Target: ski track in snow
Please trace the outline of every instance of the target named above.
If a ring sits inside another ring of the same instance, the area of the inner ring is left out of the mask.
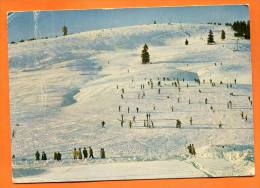
[[[16,157],[13,164],[15,182],[48,181],[54,171],[60,171],[78,168],[82,170],[93,169],[99,165],[103,165],[107,168],[111,165],[117,164],[123,168],[114,166],[113,172],[116,174],[127,168],[129,162],[142,161],[158,167],[160,162],[173,161],[180,161],[180,166],[185,163],[193,174],[186,171],[181,174],[173,169],[172,174],[167,173],[167,169],[157,169],[158,174],[147,175],[143,172],[142,178],[157,178],[161,172],[163,177],[237,176],[254,174],[253,147],[241,148],[240,146],[253,145],[253,112],[247,97],[252,96],[251,85],[250,41],[240,40],[239,44],[241,51],[232,52],[237,45],[232,31],[229,27],[198,24],[174,24],[157,24],[151,25],[133,26],[84,32],[63,37],[44,39],[9,45],[10,88],[11,106],[11,124],[16,136],[12,140],[12,150]],[[105,148],[107,159],[103,160],[98,159],[81,162],[71,160],[73,147],[86,147],[91,145],[94,150],[94,155],[98,157],[100,147]],[[54,151],[60,151],[63,155],[63,162],[59,163],[50,160],[46,163],[33,163],[33,156],[36,150],[45,151],[51,160]],[[157,78],[185,78],[184,82],[180,80],[181,92],[172,85],[172,81],[162,81],[161,95],[158,94]],[[80,180],[96,180],[103,175],[98,174],[88,177],[76,177],[72,170],[71,174],[65,177],[58,177],[52,181]],[[144,65],[140,63],[140,53],[144,43],[148,44],[152,64]],[[151,113],[151,118],[154,122],[156,128],[152,129],[143,127],[143,123],[146,113]],[[206,45],[206,39],[209,29],[213,30],[215,37],[216,45]],[[197,153],[195,157],[189,155],[186,148],[189,143],[194,143]],[[140,84],[145,84],[145,96],[142,100],[137,98],[138,94],[142,95]],[[136,115],[136,122],[130,130],[127,121]],[[216,145],[232,148],[237,151],[224,151],[215,148]],[[243,121],[240,116],[241,109],[248,115],[248,122]],[[221,28],[226,31],[226,41],[220,41]],[[124,114],[125,121],[124,128],[120,127],[120,113]],[[193,78],[200,78],[201,82],[205,79],[207,83],[199,85],[194,83]],[[176,119],[180,119],[183,125],[181,129],[175,129]],[[150,89],[146,82],[152,77],[154,83],[154,89]],[[41,85],[43,81],[46,100],[43,104]],[[231,99],[233,103],[233,109],[227,109],[227,103]],[[121,88],[125,89],[124,100],[120,98]],[[125,178],[140,178],[133,175],[134,171],[128,171],[130,176]],[[209,78],[216,82],[216,87],[212,87],[209,83]],[[104,179],[118,179],[111,173],[109,177],[103,176]],[[24,170],[29,168],[35,170],[35,175]],[[233,88],[226,88],[226,83],[233,83]],[[219,130],[218,125],[220,119],[223,124],[223,128]],[[189,119],[192,115],[194,125],[189,125]],[[101,129],[101,120],[106,122],[105,128]],[[184,42],[187,37],[189,45],[185,47]],[[118,112],[118,105],[122,105],[122,112]],[[207,96],[209,103],[205,106],[204,101]],[[134,112],[136,107],[141,108],[139,113]],[[210,111],[211,104],[214,108],[215,112]],[[38,168],[46,170],[36,173]],[[129,105],[131,113],[126,113]],[[225,167],[232,169],[224,172]],[[213,158],[210,154],[217,152]],[[172,104],[175,111],[170,110]],[[155,103],[156,110],[152,110]],[[209,155],[202,155],[208,151]],[[238,83],[234,84],[235,77]],[[176,102],[179,96],[180,103]],[[232,91],[236,96],[231,96]],[[191,104],[187,104],[190,98]],[[234,157],[225,158],[229,155]],[[221,80],[224,84],[220,85]]]

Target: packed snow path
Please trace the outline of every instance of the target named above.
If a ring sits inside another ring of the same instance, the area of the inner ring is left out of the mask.
[[[186,160],[190,166],[214,176],[245,175],[254,175],[253,140],[253,116],[251,103],[248,97],[252,98],[250,52],[250,41],[240,40],[240,51],[232,52],[236,45],[236,41],[233,37],[233,33],[229,27],[208,25],[184,24],[180,29],[180,24],[158,24],[154,25],[134,26],[86,32],[63,37],[22,43],[9,46],[10,82],[12,128],[15,132],[12,142],[15,156],[14,165],[15,170],[24,167],[35,169],[40,167],[30,163],[36,150],[47,152],[48,158],[52,158],[53,152],[60,151],[63,156],[62,166],[69,166],[73,164],[72,157],[73,148],[92,146],[95,156],[99,156],[99,148],[105,148],[107,159],[87,161],[89,166],[101,163],[116,164],[134,161],[157,161]],[[152,64],[146,65],[141,65],[140,54],[144,42],[148,44]],[[217,45],[206,45],[207,31],[213,30]],[[144,121],[148,112],[154,123],[154,128],[144,127]],[[197,154],[194,158],[188,154],[187,147],[191,143],[195,145]],[[226,31],[227,37],[225,41],[220,41],[220,32],[222,28]],[[180,91],[173,85],[174,79],[178,78],[180,83]],[[130,130],[128,123],[134,115],[136,121]],[[176,129],[176,119],[180,119],[182,123],[182,129]],[[48,162],[44,168],[54,168],[56,163]],[[248,117],[247,121],[241,118],[241,110]],[[227,102],[232,100],[232,109],[227,109]],[[120,125],[121,113],[124,117],[124,126]],[[158,89],[158,76],[161,82],[160,95]],[[184,42],[187,37],[189,41],[189,45],[185,47]],[[194,78],[200,79],[201,85],[194,82]],[[106,121],[105,128],[101,128],[101,121]],[[153,88],[147,83],[151,78],[153,82]],[[210,78],[216,83],[214,88],[210,83]],[[220,120],[223,125],[222,130],[218,127]],[[189,125],[190,116],[193,120],[193,125]],[[122,87],[125,91],[121,100]],[[232,84],[232,88],[227,88],[227,84]],[[139,89],[143,83],[145,88]],[[231,170],[225,171],[226,166]],[[205,105],[205,98],[209,100]],[[174,174],[170,177],[179,177]],[[135,111],[138,106],[139,112]]]

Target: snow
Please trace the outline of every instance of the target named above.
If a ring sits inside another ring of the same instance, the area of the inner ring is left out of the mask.
[[[168,178],[214,176],[243,176],[254,175],[253,122],[253,111],[247,96],[252,97],[250,50],[250,41],[239,39],[239,51],[233,51],[237,46],[232,30],[228,27],[199,24],[155,24],[133,26],[84,32],[62,37],[44,39],[9,45],[10,88],[11,110],[11,124],[16,136],[12,140],[12,150],[16,157],[13,161],[14,183],[29,182],[101,180],[111,179]],[[96,160],[72,161],[72,148],[92,146]],[[45,151],[50,160],[56,150],[63,154],[63,160],[60,164],[51,160],[39,164],[33,161],[36,150]],[[186,79],[180,81],[181,91],[171,85],[173,81],[162,81],[161,95],[158,94],[157,77]],[[148,44],[152,64],[142,66],[140,55],[144,43]],[[150,129],[142,126],[147,112],[150,114],[156,128]],[[206,45],[208,29],[212,29],[215,36],[216,45]],[[195,157],[188,154],[187,145],[194,144],[197,153]],[[105,148],[107,159],[99,159],[99,148]],[[128,122],[135,114],[136,120],[131,130],[128,126]],[[145,84],[145,97],[138,99],[138,94],[142,95],[141,84]],[[182,129],[175,129],[176,119],[181,119]],[[194,82],[194,77],[207,82],[199,86]],[[146,82],[151,78],[154,82],[154,89],[150,89]],[[120,125],[121,113],[127,121],[122,129]],[[226,31],[226,40],[222,41],[220,37],[221,29]],[[242,120],[240,116],[241,111],[248,115],[248,121]],[[227,109],[227,103],[231,99],[233,104],[233,109]],[[124,100],[120,98],[121,88],[125,89]],[[210,85],[209,78],[216,82],[216,88]],[[226,88],[226,83],[232,83],[233,88]],[[194,125],[189,125],[189,120],[192,115]],[[106,123],[105,128],[100,128],[103,119]],[[220,121],[224,124],[222,129],[217,128]],[[189,45],[185,47],[184,42],[187,37]],[[122,112],[117,112],[119,104],[122,108]],[[207,96],[209,104],[203,104]],[[210,111],[210,106],[214,107],[215,112]],[[94,171],[88,174],[78,172]],[[126,113],[129,105],[131,113]],[[171,113],[171,104],[175,108]],[[136,114],[136,107],[141,111]],[[190,98],[192,104],[187,104]],[[233,83],[236,77],[237,84]],[[179,96],[180,103],[176,102]],[[152,110],[155,104],[156,110]],[[142,168],[136,172],[136,168]],[[224,84],[220,85],[221,80]]]

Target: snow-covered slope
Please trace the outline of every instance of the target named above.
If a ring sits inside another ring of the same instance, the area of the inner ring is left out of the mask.
[[[16,182],[25,182],[32,181],[34,177],[38,177],[35,181],[47,181],[54,168],[62,168],[59,166],[80,166],[82,170],[99,163],[118,164],[125,170],[128,161],[185,161],[191,169],[196,168],[192,177],[206,175],[213,176],[254,175],[253,140],[253,115],[248,96],[252,96],[251,85],[250,41],[240,39],[238,43],[239,51],[234,51],[237,47],[237,40],[233,37],[233,33],[230,27],[193,24],[156,24],[126,27],[84,32],[63,37],[44,39],[9,45],[10,88],[11,102],[11,117],[12,129],[16,132],[13,141],[13,152],[16,156],[14,164],[14,176]],[[86,147],[92,146],[97,157],[101,147],[105,148],[107,159],[103,160],[98,159],[81,162],[72,162],[72,151],[74,147]],[[63,155],[63,162],[58,164],[51,160],[43,164],[32,163],[33,156],[36,150],[45,151],[51,159],[54,151],[60,151]],[[152,64],[142,66],[140,55],[144,43],[148,44]],[[27,173],[22,173],[24,168],[34,169],[41,168],[51,173],[40,173],[32,177],[24,177]],[[92,180],[97,178],[96,174],[91,177],[75,177],[71,171],[72,177],[59,178],[54,181],[79,180]],[[143,127],[143,122],[146,117],[146,113],[150,113],[155,125],[153,129]],[[216,45],[206,45],[209,28],[213,30],[215,37]],[[193,143],[198,151],[195,157],[190,156],[187,151],[187,145]],[[172,84],[173,78],[185,79],[180,82],[181,88],[180,92]],[[161,94],[158,94],[157,77],[162,81],[163,77],[170,79],[162,82]],[[128,129],[128,122],[133,116],[137,117],[132,129]],[[176,119],[180,119],[184,125],[182,129],[175,129]],[[145,97],[138,99],[138,93],[141,97],[144,91],[140,89],[140,84],[145,84]],[[149,79],[153,80],[155,84],[153,90],[146,84]],[[220,40],[220,34],[223,28],[226,33],[226,40]],[[242,120],[240,116],[241,111],[248,115],[248,121]],[[126,121],[123,129],[120,125],[121,113]],[[194,78],[206,81],[200,85],[193,82]],[[233,103],[233,109],[227,109],[227,103],[231,99]],[[163,177],[181,177],[173,172],[170,176],[167,172]],[[104,179],[117,179],[116,173],[112,174]],[[120,98],[122,88],[125,89],[124,100]],[[212,87],[209,82],[210,78],[216,83],[216,87]],[[226,83],[233,83],[233,88],[227,88]],[[192,115],[194,125],[189,125],[189,120]],[[183,177],[191,177],[190,173],[182,173]],[[103,130],[100,124],[104,120],[106,124]],[[209,105],[204,104],[204,99],[208,97]],[[189,45],[184,45],[185,38],[189,40]],[[221,120],[223,128],[219,129],[218,124]],[[122,108],[122,112],[118,112],[119,104]],[[151,178],[156,177],[147,175],[143,178]],[[214,112],[210,110],[210,106],[214,106]],[[136,114],[136,106],[141,110]],[[98,177],[104,177],[101,171]],[[237,81],[236,86],[234,82],[235,77]],[[173,113],[171,109],[172,104],[174,108]],[[130,106],[130,113],[126,111]],[[165,171],[157,170],[163,174]],[[191,104],[187,104],[190,98]],[[133,172],[129,172],[129,178]],[[231,169],[226,172],[225,168]],[[234,96],[229,95],[234,92]],[[221,80],[224,84],[220,85]]]

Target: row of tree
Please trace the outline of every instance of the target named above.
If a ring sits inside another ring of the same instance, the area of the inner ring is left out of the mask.
[[[250,23],[249,21],[245,22],[247,21],[236,21],[236,23],[235,21],[231,27],[235,32],[234,35],[237,37],[244,37],[246,39],[250,39]]]

